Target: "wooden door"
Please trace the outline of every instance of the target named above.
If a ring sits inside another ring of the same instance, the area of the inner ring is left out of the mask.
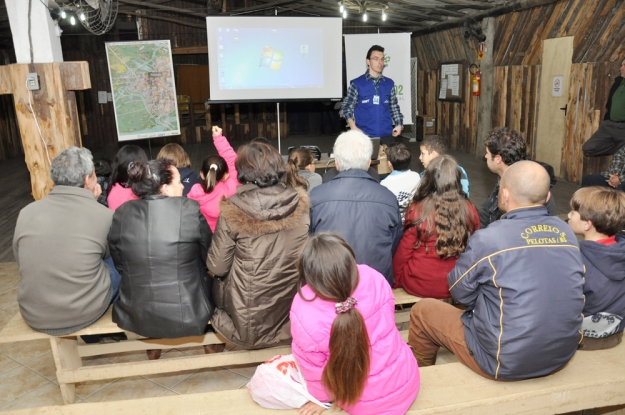
[[[566,118],[564,109],[569,103],[569,81],[571,70],[573,50],[573,36],[543,40],[542,65],[536,141],[535,159],[550,164],[554,169],[556,176],[560,177],[563,145],[566,131],[565,124]]]

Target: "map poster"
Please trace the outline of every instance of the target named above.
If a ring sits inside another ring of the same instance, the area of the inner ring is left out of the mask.
[[[106,50],[109,69],[118,136],[118,141],[122,141],[176,135],[180,135],[180,130],[171,51],[169,40],[156,40],[154,41],[110,42],[106,43]]]

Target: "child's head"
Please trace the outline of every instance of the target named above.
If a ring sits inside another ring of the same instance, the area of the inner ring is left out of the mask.
[[[180,168],[191,168],[191,163],[189,157],[185,150],[178,144],[174,143],[169,143],[162,148],[157,155],[157,159],[166,159],[170,160],[174,162],[175,167]]]
[[[110,176],[112,172],[111,161],[108,159],[104,158],[98,160],[94,162],[94,169],[97,177],[106,177],[106,178],[110,177]]]
[[[303,250],[298,263],[300,278],[298,290],[301,297],[306,300],[302,293],[301,288],[304,284],[308,285],[317,297],[335,304],[337,314],[330,331],[330,355],[322,376],[322,383],[329,393],[332,401],[341,407],[354,405],[362,395],[370,366],[370,357],[369,352],[370,344],[368,334],[361,314],[355,307],[358,298],[351,297],[359,284],[359,275],[354,252],[344,239],[333,233],[319,233],[311,237]]]
[[[145,163],[148,161],[147,156],[143,149],[135,145],[124,145],[118,152],[113,160],[112,171],[110,178],[110,187],[117,183],[127,186],[128,180],[128,167],[131,162],[140,162]]]
[[[312,154],[309,150],[302,148],[291,150],[286,166],[286,184],[294,188],[301,187],[307,190],[308,186],[308,182],[303,177],[299,175],[298,170],[307,170],[313,172],[315,171],[314,160]]]
[[[448,155],[442,155],[431,160],[424,172],[420,182],[418,190],[414,197],[415,199],[435,193],[440,194],[451,191],[462,192],[461,173],[457,163],[453,157]]]
[[[435,158],[442,155],[446,155],[448,146],[446,138],[439,135],[431,135],[426,137],[423,141],[420,146],[420,154],[419,159],[425,168],[427,168],[430,162]]]
[[[593,186],[579,189],[574,193],[570,201],[571,211],[568,216],[569,218],[569,224],[576,234],[584,235],[594,229],[598,233],[609,236],[614,235],[625,226],[625,194],[621,191],[608,187]]]
[[[201,168],[200,175],[203,180],[202,187],[206,193],[211,193],[216,185],[218,183],[228,178],[229,170],[226,162],[224,158],[218,155],[211,155],[204,160]]]
[[[411,151],[405,144],[401,143],[394,143],[389,146],[386,151],[387,158],[393,170],[401,171],[405,171],[410,169],[412,155]]]

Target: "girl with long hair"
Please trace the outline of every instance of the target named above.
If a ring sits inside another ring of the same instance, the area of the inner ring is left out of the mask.
[[[220,203],[223,198],[228,198],[236,193],[236,189],[239,185],[235,163],[237,157],[236,153],[225,137],[222,134],[222,129],[214,125],[212,129],[214,145],[219,153],[211,155],[203,161],[200,175],[202,182],[193,186],[187,196],[188,198],[196,200],[200,205],[200,209],[207,221],[212,231],[214,232],[220,212]]]
[[[312,236],[304,248],[298,264],[299,273],[298,294],[294,299],[291,310],[292,353],[300,368],[310,394],[321,402],[332,402],[352,415],[365,414],[405,414],[417,395],[421,383],[417,363],[409,347],[402,339],[394,320],[394,297],[390,286],[381,274],[368,266],[356,264],[354,252],[344,239],[332,233],[322,233]],[[300,414],[318,414],[324,409],[310,402],[300,409]]]
[[[315,170],[314,158],[312,154],[308,149],[302,148],[296,148],[290,152],[287,164],[287,183],[293,187],[305,186],[309,192],[315,187],[322,184],[322,178]]]
[[[110,174],[108,189],[110,189],[107,197],[108,207],[114,211],[122,204],[129,200],[136,200],[140,198],[133,193],[128,178],[128,167],[131,162],[140,162],[144,163],[148,161],[147,156],[143,149],[135,145],[124,145],[117,153],[113,161],[111,168],[111,176]]]
[[[456,161],[449,154],[434,158],[428,165],[406,214],[404,225],[404,233],[393,259],[393,266],[395,281],[395,288],[402,287],[412,295],[441,299],[450,298],[447,276],[454,267],[457,258],[465,251],[469,237],[480,227],[478,212],[462,190],[461,172]]]

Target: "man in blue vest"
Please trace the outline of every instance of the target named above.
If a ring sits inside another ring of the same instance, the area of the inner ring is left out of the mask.
[[[341,114],[347,121],[351,129],[361,131],[371,138],[380,138],[383,144],[394,143],[393,137],[399,136],[403,128],[403,119],[396,96],[393,80],[382,75],[385,64],[384,48],[378,45],[374,45],[368,51],[366,59],[368,70],[361,76],[351,81],[341,109]]]

